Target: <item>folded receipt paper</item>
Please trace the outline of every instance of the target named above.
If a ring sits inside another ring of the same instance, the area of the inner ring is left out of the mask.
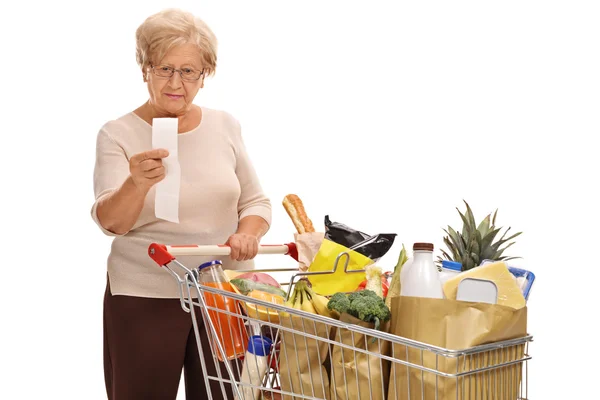
[[[169,151],[169,156],[162,160],[165,168],[165,178],[156,184],[155,207],[155,217],[175,223],[179,223],[179,200],[181,173],[180,166],[178,159],[178,118],[154,118],[152,128],[152,149],[164,148]]]

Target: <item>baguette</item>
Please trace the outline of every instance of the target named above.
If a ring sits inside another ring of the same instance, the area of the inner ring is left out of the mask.
[[[297,195],[293,194],[287,194],[284,198],[282,203],[285,209],[292,221],[298,233],[315,232],[315,230],[311,220],[308,217],[305,211],[303,204],[301,200]]]

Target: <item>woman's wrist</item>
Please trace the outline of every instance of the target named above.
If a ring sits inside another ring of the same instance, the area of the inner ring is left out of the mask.
[[[137,185],[136,184],[132,176],[130,174],[125,181],[123,185],[129,193],[133,192],[145,198],[148,193],[150,188],[141,188]]]
[[[269,227],[267,222],[263,218],[258,216],[251,215],[245,217],[240,220],[236,233],[241,234],[245,234],[253,236],[259,241],[261,240],[263,236],[267,233]]]

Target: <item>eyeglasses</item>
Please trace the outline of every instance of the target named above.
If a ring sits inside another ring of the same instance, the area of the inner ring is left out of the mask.
[[[179,73],[183,81],[194,82],[200,79],[203,75],[205,71],[198,71],[188,67],[180,69],[176,69],[169,66],[163,65],[155,66],[151,64],[151,69],[156,76],[163,78],[171,78],[175,72]]]

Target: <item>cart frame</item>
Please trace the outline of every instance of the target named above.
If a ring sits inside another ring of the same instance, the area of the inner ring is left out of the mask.
[[[497,399],[528,400],[528,378],[529,344],[534,339],[530,335],[520,338],[482,345],[462,350],[447,349],[319,315],[199,284],[197,273],[176,260],[176,255],[223,256],[231,254],[228,246],[170,245],[152,243],[147,252],[155,262],[166,269],[177,282],[182,309],[191,316],[209,400],[215,395],[210,392],[210,381],[218,382],[224,399],[227,386],[234,394],[234,398],[243,399],[242,388],[258,389],[262,393],[278,394],[287,399],[357,398],[354,387],[348,387],[347,382],[355,378],[343,368],[342,375],[345,385],[335,384],[333,376],[341,374],[327,371],[336,389],[325,389],[324,382],[331,380],[320,370],[322,390],[314,379],[313,371],[308,371],[312,381],[310,390],[302,383],[298,384],[300,392],[285,390],[277,386],[289,377],[288,386],[294,386],[292,376],[297,373],[306,375],[306,371],[279,370],[283,359],[289,361],[294,357],[302,358],[302,354],[287,355],[288,349],[302,347],[298,339],[328,348],[330,363],[334,346],[341,350],[343,363],[344,354],[353,354],[354,360],[367,358],[369,393],[359,398],[379,399],[373,393],[380,384],[384,399],[392,395],[399,399],[451,399],[440,394],[446,381],[452,385],[452,399],[461,400]],[[267,330],[271,332],[275,344],[282,344],[283,350],[274,346],[269,358],[269,368],[259,385],[239,381],[241,364],[233,362],[219,362],[217,355],[226,360],[224,347],[218,339],[219,335],[209,313],[223,314],[242,322],[249,335]],[[269,317],[260,319],[245,313],[236,314],[207,305],[206,294],[230,299],[250,307],[266,310]],[[299,272],[297,268],[244,270],[239,272],[288,272],[292,274],[290,281],[281,284],[288,285],[287,295],[288,299],[296,279],[315,274],[330,274],[335,272],[341,259],[346,255],[345,272],[364,272],[364,270],[347,271],[349,254],[340,252],[331,271],[317,272]],[[406,391],[397,388],[399,379],[381,378],[379,382],[371,382],[371,365],[383,367],[386,362],[389,366],[389,376],[405,375]],[[284,245],[260,245],[258,254],[287,254],[297,260],[297,252],[294,242]],[[198,322],[194,307],[199,309],[211,343],[212,355],[203,354]],[[350,345],[342,337],[342,333],[354,343],[357,336],[364,339],[365,346]],[[212,356],[217,376],[209,376],[207,366]],[[362,393],[359,384],[359,368],[356,364],[355,389]],[[440,368],[440,364],[447,363],[456,364],[456,371]],[[280,323],[286,319],[301,321],[302,329],[291,323]],[[380,352],[370,350],[367,340],[376,342]],[[420,361],[409,361],[409,352],[420,355]],[[326,336],[317,332],[322,326],[328,330]],[[391,354],[381,352],[382,346],[391,348]],[[396,349],[405,349],[406,357],[402,354],[396,354]],[[318,366],[325,362],[318,353]],[[306,359],[312,358],[306,349]],[[435,364],[423,362],[435,359]],[[225,366],[225,375],[220,369]],[[273,311],[277,317],[271,318]]]

